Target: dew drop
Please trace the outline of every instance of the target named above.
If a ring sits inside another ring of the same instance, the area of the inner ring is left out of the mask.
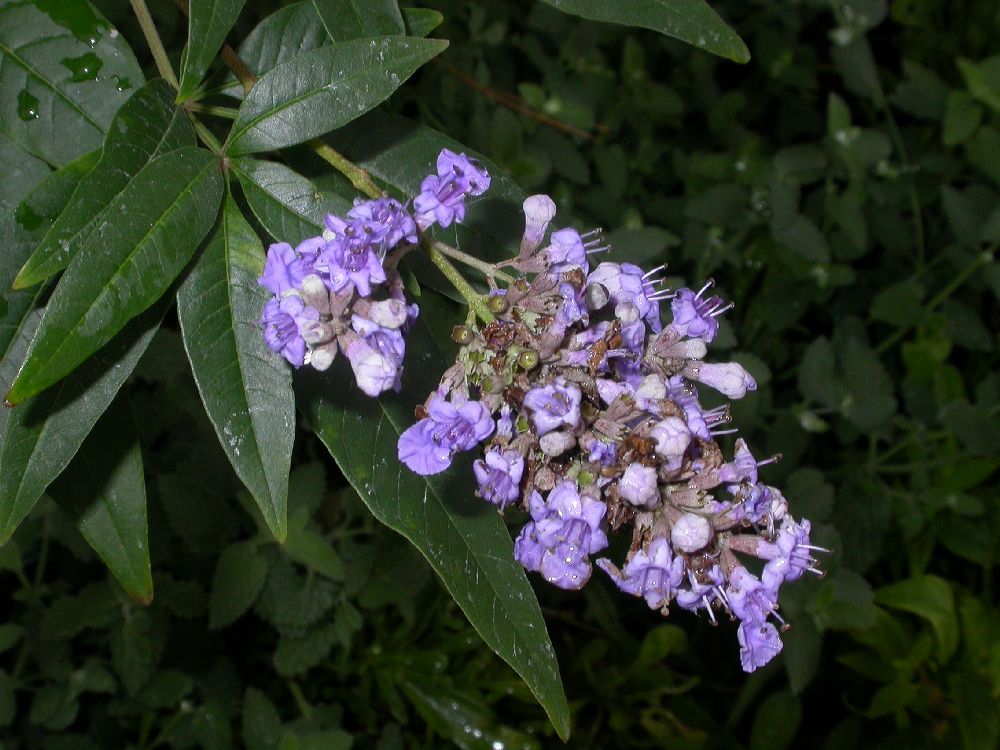
[[[20,119],[27,122],[38,119],[39,115],[38,109],[40,100],[25,89],[18,94],[17,101],[17,109]]]

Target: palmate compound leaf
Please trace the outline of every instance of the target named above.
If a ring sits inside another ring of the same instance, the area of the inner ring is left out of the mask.
[[[161,156],[143,168],[108,208],[105,219],[90,236],[56,286],[25,362],[6,398],[9,404],[18,404],[59,381],[109,341],[126,323],[160,298],[184,268],[215,221],[222,196],[222,177],[217,159],[205,149],[186,148]]]
[[[18,274],[14,281],[14,288],[25,288],[37,283],[65,268],[78,250],[103,218],[102,213],[122,192],[134,176],[147,164],[158,156],[183,147],[195,145],[194,131],[183,111],[173,106],[173,91],[166,82],[158,78],[140,89],[118,112],[108,131],[98,164],[79,185],[61,213]]]
[[[256,282],[263,270],[264,254],[261,242],[231,197],[226,197],[218,229],[178,292],[178,311],[184,344],[201,398],[221,444],[237,474],[250,491],[271,532],[279,541],[284,540],[287,529],[288,480],[295,428],[295,409],[289,370],[281,359],[273,356],[263,340],[259,323],[262,310],[271,295]]]
[[[561,11],[593,20],[645,28],[676,38],[712,53],[739,63],[747,63],[750,59],[750,53],[743,41],[711,8],[705,0],[630,0],[626,3],[619,0],[541,0]]]
[[[177,100],[181,102],[187,100],[197,89],[209,66],[224,43],[226,35],[239,16],[246,0],[192,0],[189,4],[189,17],[188,40],[183,60]]]
[[[236,155],[276,149],[300,143],[340,127],[357,118],[387,98],[422,65],[447,47],[447,41],[397,36],[390,36],[341,42],[304,53],[275,67],[255,84],[241,106],[227,145],[227,152]]]
[[[0,6],[0,130],[30,153],[56,166],[61,166],[100,145],[116,111],[144,81],[141,70],[124,38],[85,0],[12,0]]]
[[[500,516],[487,504],[475,498],[468,455],[440,475],[425,478],[412,473],[397,460],[397,438],[413,421],[413,409],[435,385],[448,355],[440,349],[422,318],[409,334],[403,393],[368,399],[356,387],[346,361],[337,361],[325,374],[302,368],[294,375],[297,404],[363,501],[380,521],[409,539],[425,556],[484,641],[521,676],[542,705],[560,736],[569,737],[570,716],[555,657],[538,604],[522,568],[514,561],[510,536]],[[444,302],[429,290],[420,297],[424,308]]]
[[[50,489],[50,493],[63,509],[73,517],[82,534],[126,591],[141,603],[149,603],[154,595],[150,564],[145,489],[142,455],[134,418],[127,396],[124,391],[114,400],[85,441],[77,454]]]

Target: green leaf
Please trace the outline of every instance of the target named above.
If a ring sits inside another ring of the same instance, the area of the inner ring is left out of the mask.
[[[172,105],[173,91],[164,81],[156,79],[141,89],[120,109],[108,131],[98,164],[80,183],[65,207],[14,281],[15,288],[24,288],[39,282],[66,267],[87,238],[102,221],[118,221],[120,216],[109,217],[104,211],[119,196],[134,176],[149,162],[160,155],[187,146],[195,145],[194,132],[184,113]]]
[[[219,558],[214,573],[209,605],[209,628],[216,629],[225,627],[238,619],[251,607],[263,588],[268,570],[266,561],[257,554],[253,543],[241,542],[230,545],[224,549]]]
[[[233,155],[277,149],[296,144],[343,126],[383,101],[418,68],[445,48],[448,42],[407,37],[385,37],[347,41],[304,53],[276,67],[262,77],[244,100],[230,135],[227,151]]]
[[[919,319],[924,311],[922,304],[926,291],[922,285],[914,279],[906,279],[885,287],[875,295],[871,305],[870,312],[872,319],[884,321],[900,327],[906,326]]]
[[[294,677],[304,673],[316,666],[328,655],[336,639],[336,632],[333,624],[326,624],[311,631],[301,638],[280,638],[273,660],[275,668],[279,675],[286,677]]]
[[[160,305],[133,320],[110,342],[55,388],[29,403],[16,408],[0,410],[0,543],[5,542],[47,487],[68,464],[135,366],[152,339],[164,312]],[[22,328],[19,337],[0,365],[0,383],[10,382],[24,356],[25,349],[39,322],[42,310],[36,310]]]
[[[1000,55],[996,55],[978,62],[959,57],[957,64],[971,95],[988,106],[996,113],[1000,113]]]
[[[122,394],[112,403],[83,444],[73,460],[52,487],[50,493],[75,520],[82,534],[126,591],[141,603],[147,604],[152,600],[153,588],[150,566],[145,489],[142,456],[134,419],[127,398]]]
[[[965,750],[978,750],[997,747],[1000,736],[1000,712],[996,700],[991,700],[986,696],[996,695],[989,680],[973,671],[949,675],[949,694],[953,701]]]
[[[802,717],[801,701],[786,691],[778,691],[768,696],[761,704],[756,713],[751,730],[749,750],[784,750],[792,745]]]
[[[972,164],[996,183],[1000,185],[1000,129],[990,126],[982,126],[966,144],[967,157]]]
[[[132,89],[145,83],[142,73],[124,38],[86,1],[30,0],[24,2],[6,2],[0,9],[0,59],[4,75],[0,93],[0,130],[27,151],[53,165],[60,166],[100,146],[114,114],[132,93]]]
[[[437,681],[419,682],[415,679],[407,679],[400,683],[406,696],[422,717],[436,732],[452,741],[456,746],[465,750],[487,750],[510,747],[520,750],[537,750],[540,746],[538,740],[525,733],[500,725],[490,711],[471,700],[467,691],[459,691]]]
[[[165,670],[156,673],[142,688],[136,696],[136,701],[146,707],[154,709],[169,709],[177,706],[193,689],[193,680],[186,674],[173,670]]]
[[[282,734],[279,750],[351,750],[353,743],[353,736],[340,729],[313,731],[300,733],[287,730]]]
[[[335,42],[366,37],[400,35],[406,31],[401,13],[396,0],[313,0],[314,5],[330,38]]]
[[[891,380],[877,353],[865,342],[852,338],[846,342],[842,356],[844,380],[849,394],[842,407],[843,413],[849,420],[862,429],[874,429],[880,427],[892,417],[896,410],[896,401]]]
[[[412,357],[403,378],[404,388],[400,397],[362,398],[344,362],[337,362],[327,373],[297,372],[295,381],[298,405],[345,475],[376,518],[409,539],[431,563],[449,591],[486,643],[516,670],[545,709],[561,737],[569,736],[569,713],[555,657],[538,604],[521,567],[513,559],[511,537],[498,514],[476,499],[468,461],[444,474],[427,478],[412,473],[397,460],[397,438],[413,421],[412,404],[420,402],[435,385],[433,370]],[[429,358],[445,359],[422,320],[409,335],[408,349]],[[436,296],[427,291],[421,298],[422,307],[434,305]]]
[[[262,20],[239,46],[238,51],[241,58],[258,79],[280,63],[291,59],[303,52],[323,46],[329,38],[310,0],[301,0],[283,7]],[[238,94],[242,99],[242,88],[237,85]]]
[[[333,580],[344,580],[344,564],[329,542],[320,535],[307,529],[295,526],[289,528],[288,538],[282,547],[290,559],[308,568]]]
[[[242,712],[242,736],[248,750],[277,750],[281,739],[282,723],[277,710],[266,694],[256,688],[250,687],[246,689]]]
[[[222,178],[216,158],[205,150],[190,147],[161,156],[141,170],[117,199],[110,204],[108,213],[120,218],[92,235],[77,254],[54,291],[27,358],[8,394],[7,401],[15,405],[51,386],[109,341],[128,321],[159,299],[191,258],[199,244],[214,222],[222,195]]]
[[[798,385],[800,393],[808,399],[829,408],[838,408],[843,395],[843,387],[836,376],[836,359],[833,347],[827,338],[819,337],[814,340],[805,351],[798,373]]]
[[[406,29],[406,34],[415,37],[425,37],[436,28],[444,21],[444,17],[439,11],[431,9],[406,7],[402,9],[403,17]]]
[[[118,615],[121,619],[112,630],[110,636],[110,647],[112,663],[129,695],[135,695],[152,675],[156,660],[149,611],[133,608],[124,615]]]
[[[975,131],[979,126],[982,120],[983,112],[982,108],[967,91],[953,91],[948,95],[942,133],[942,142],[947,146],[954,146],[965,142]]]
[[[5,177],[0,183],[0,213],[5,213],[16,206],[26,195],[49,175],[51,171],[44,161],[29,154],[7,136],[0,134],[0,171]]]
[[[271,295],[256,282],[264,266],[264,252],[259,239],[231,197],[225,199],[219,228],[178,292],[178,313],[186,351],[201,398],[221,444],[240,479],[248,487],[273,535],[281,541],[286,535],[288,480],[295,429],[295,410],[290,371],[284,360],[270,351],[263,340],[259,324],[262,309]]]
[[[941,662],[947,661],[957,648],[959,637],[958,625],[951,585],[945,580],[932,574],[903,580],[879,589],[875,593],[875,601],[883,606],[908,612],[924,619],[930,624],[936,636]]]
[[[7,651],[19,642],[24,636],[25,632],[24,628],[20,625],[12,623],[0,624],[0,653]]]
[[[869,627],[875,623],[875,615],[877,608],[873,606],[873,595],[871,587],[865,579],[857,573],[848,569],[840,569],[830,576],[818,590],[809,605],[818,626],[823,629],[857,630]]]
[[[0,275],[0,289],[6,290],[0,298],[0,360],[4,356],[28,312],[34,307],[43,290],[9,291],[16,273],[64,207],[81,179],[97,162],[100,153],[95,151],[82,157],[51,174],[13,209],[4,212],[0,219]]]
[[[311,181],[285,166],[274,162],[245,158],[231,160],[230,167],[239,180],[248,204],[262,226],[275,240],[295,244],[323,232],[325,215],[347,212],[352,204],[348,200],[320,192]]]
[[[546,3],[562,11],[593,20],[645,28],[676,38],[712,53],[739,63],[747,63],[750,59],[750,52],[737,34],[725,24],[704,0],[631,0],[627,3],[616,0],[542,0]]]
[[[225,41],[226,36],[241,12],[246,0],[191,0],[189,7],[188,41],[183,58],[179,88],[177,94],[177,101],[182,102],[191,98],[197,89],[208,68]]]

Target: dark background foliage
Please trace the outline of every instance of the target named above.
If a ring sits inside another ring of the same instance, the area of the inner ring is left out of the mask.
[[[717,8],[746,41],[753,59],[743,67],[649,32],[583,21],[536,2],[438,0],[448,50],[394,96],[387,108],[415,117],[490,157],[528,192],[550,192],[577,227],[604,226],[619,258],[650,266],[666,262],[670,278],[697,286],[709,275],[735,304],[716,347],[751,370],[762,388],[735,407],[735,420],[757,454],[783,453],[763,478],[783,489],[797,515],[813,519],[817,542],[833,548],[826,578],[788,587],[781,612],[791,624],[783,657],[748,678],[739,669],[734,628],[675,613],[665,622],[597,577],[580,595],[536,587],[559,658],[574,721],[573,748],[994,748],[1000,736],[1000,613],[994,576],[1000,540],[1000,376],[997,365],[1000,285],[1000,56],[1000,12],[991,0],[814,0],[717,3]],[[4,623],[0,629],[0,723],[6,748],[175,747],[328,748],[549,747],[559,743],[524,684],[479,639],[418,553],[371,518],[314,436],[303,430],[297,438],[289,503],[289,541],[281,548],[240,509],[253,504],[229,467],[199,403],[175,321],[167,320],[133,378],[130,393],[146,463],[155,600],[144,608],[117,589],[59,504],[46,497],[0,554]],[[150,3],[170,55],[179,60],[186,24],[174,4]],[[141,36],[123,0],[97,3],[142,56]],[[236,46],[278,3],[251,3],[228,38]],[[330,176],[299,164],[321,187]]]

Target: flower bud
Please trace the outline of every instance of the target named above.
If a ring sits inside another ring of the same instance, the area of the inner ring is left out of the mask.
[[[683,513],[674,524],[671,530],[671,542],[675,550],[687,553],[695,552],[705,547],[712,538],[712,531],[710,523],[705,517],[691,513]]]
[[[322,280],[317,274],[309,274],[302,279],[301,286],[301,295],[305,304],[316,309],[322,315],[330,315],[330,301],[329,292]]]
[[[310,365],[319,371],[324,371],[328,369],[334,360],[338,351],[338,344],[336,338],[312,350],[310,354]]]
[[[597,283],[591,283],[585,288],[584,297],[587,306],[590,310],[595,311],[600,309],[607,305],[610,299],[610,294],[608,290],[604,285]]]
[[[537,353],[531,350],[523,350],[518,357],[518,365],[525,370],[530,370],[537,366],[539,362],[539,357]]]
[[[529,196],[523,203],[523,210],[525,217],[525,230],[521,241],[520,254],[524,257],[532,255],[542,243],[548,226],[556,214],[556,206],[550,197],[543,194]]]
[[[565,432],[550,432],[543,436],[539,442],[539,446],[543,453],[549,456],[557,456],[562,454],[576,445],[576,440],[574,436]]]
[[[509,304],[505,294],[493,294],[488,298],[487,305],[490,311],[496,314],[504,313],[508,309]]]
[[[458,325],[453,328],[451,335],[452,340],[461,345],[466,345],[472,342],[474,335],[473,331],[468,327],[464,325]]]

